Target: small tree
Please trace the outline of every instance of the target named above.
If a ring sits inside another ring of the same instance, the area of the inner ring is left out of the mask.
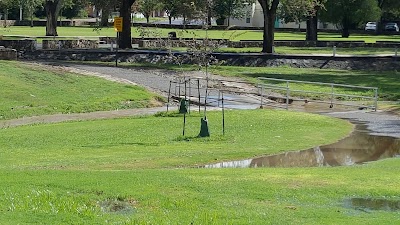
[[[179,14],[179,9],[178,11],[179,4],[179,0],[162,0],[162,7],[166,12],[168,16],[169,22],[169,24],[172,24],[172,19],[173,17],[177,17]]]
[[[30,24],[32,28],[33,26],[33,17],[34,13],[38,7],[40,7],[44,2],[44,0],[23,0],[23,7],[25,8],[30,19]]]
[[[0,9],[3,13],[4,27],[7,27],[7,22],[8,18],[9,10],[13,5],[13,1],[11,0],[0,0]]]
[[[215,0],[211,3],[211,7],[213,14],[217,19],[217,24],[222,26],[221,22],[222,22],[226,19],[228,19],[228,27],[229,25],[229,18],[235,18],[237,19],[242,18],[245,16],[245,12],[243,9],[246,4],[249,4],[255,2],[251,0]]]
[[[319,9],[323,8],[323,3],[327,0],[282,0],[281,4],[278,7],[278,13],[279,17],[284,19],[285,22],[297,22],[299,23],[306,20],[307,21],[307,25],[306,40],[311,41],[317,41],[317,28],[318,22],[317,13]]]
[[[159,9],[162,8],[162,5],[160,1],[158,0],[139,0],[135,3],[137,6],[137,10],[145,16],[147,23],[149,23],[149,19],[152,14],[154,11]]]

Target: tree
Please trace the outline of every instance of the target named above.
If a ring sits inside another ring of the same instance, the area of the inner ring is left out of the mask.
[[[97,9],[101,10],[101,19],[100,26],[105,27],[109,26],[108,25],[108,21],[111,10],[117,5],[115,4],[121,4],[117,1],[103,0],[90,0],[90,4],[91,3],[95,5]]]
[[[7,22],[8,18],[9,10],[13,5],[13,1],[11,0],[0,0],[0,9],[1,9],[3,13],[4,27],[7,27]]]
[[[341,25],[342,29],[342,37],[346,38],[350,36],[350,28],[355,28],[360,25],[368,21],[375,21],[380,18],[381,11],[378,5],[377,0],[326,0],[325,7],[326,11],[321,11],[321,16],[325,21],[330,22]]]
[[[139,0],[134,4],[137,4],[137,10],[145,16],[147,23],[149,23],[149,19],[153,12],[154,11],[160,9],[162,6],[159,0]]]
[[[262,8],[263,12],[264,21],[263,36],[263,45],[262,52],[265,53],[272,53],[273,51],[274,35],[274,25],[276,17],[277,8],[279,4],[279,0],[258,0]]]
[[[279,17],[284,19],[286,23],[287,22],[297,22],[299,23],[306,20],[307,22],[306,40],[311,41],[317,41],[317,27],[318,23],[317,12],[323,7],[323,3],[327,0],[282,0],[280,5],[278,7],[278,11]]]
[[[249,4],[254,2],[250,0],[214,0],[211,7],[212,9],[212,13],[217,19],[217,24],[221,24],[219,23],[222,22],[226,19],[228,19],[228,27],[229,25],[229,18],[238,18],[236,19],[242,18],[245,16],[245,12],[243,9],[246,4]]]
[[[395,20],[399,18],[400,16],[400,1],[398,0],[378,0],[378,5],[381,10],[382,15],[381,17],[386,20]]]
[[[80,17],[87,16],[85,9],[85,5],[86,6],[88,2],[85,0],[64,0],[63,3],[61,10],[61,11],[63,14],[67,19],[71,19],[75,17]]]
[[[33,27],[33,16],[36,9],[43,4],[44,0],[22,0],[23,7],[25,8],[30,19],[31,27]]]
[[[384,21],[388,21],[395,20],[400,17],[400,1],[398,0],[378,0],[378,5],[381,10],[380,22],[378,23],[378,27],[377,32],[380,33],[383,31],[383,27]]]
[[[177,17],[179,14],[178,8],[179,6],[179,0],[162,0],[162,7],[166,12],[168,16],[169,22],[169,24],[172,24],[172,19],[173,17]]]
[[[46,22],[46,36],[58,36],[57,31],[57,18],[59,13],[62,6],[63,0],[45,0],[45,8],[47,21]]]
[[[131,23],[131,8],[135,1],[136,0],[121,0],[120,9],[120,15],[123,19],[123,28],[121,34],[120,32],[119,41],[119,46],[124,49],[127,48],[132,48]]]

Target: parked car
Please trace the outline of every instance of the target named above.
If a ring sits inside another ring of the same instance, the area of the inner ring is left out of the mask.
[[[376,31],[377,29],[377,23],[375,22],[368,22],[365,27],[365,31]]]
[[[389,22],[391,23],[387,23],[385,26],[385,31],[392,31],[399,32],[399,28],[397,24],[398,23]]]

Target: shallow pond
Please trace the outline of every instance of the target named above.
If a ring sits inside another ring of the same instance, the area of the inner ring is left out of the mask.
[[[203,166],[203,168],[233,168],[266,167],[311,167],[334,166],[347,166],[394,157],[400,157],[400,139],[392,137],[380,136],[369,133],[365,124],[357,124],[354,132],[349,136],[336,143],[312,148],[307,150],[286,152],[281,154],[242,160],[227,162],[222,162]]]

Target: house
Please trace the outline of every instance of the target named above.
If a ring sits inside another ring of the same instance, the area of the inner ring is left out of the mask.
[[[264,27],[264,22],[263,13],[261,5],[257,1],[256,3],[244,5],[243,10],[245,10],[245,15],[242,19],[229,18],[225,20],[225,25],[231,26],[254,27]],[[287,23],[282,19],[277,18],[275,22],[275,28],[295,28],[306,29],[306,21],[300,23],[292,22]],[[318,22],[318,29],[330,29],[334,30],[338,29],[336,25],[329,23]]]

